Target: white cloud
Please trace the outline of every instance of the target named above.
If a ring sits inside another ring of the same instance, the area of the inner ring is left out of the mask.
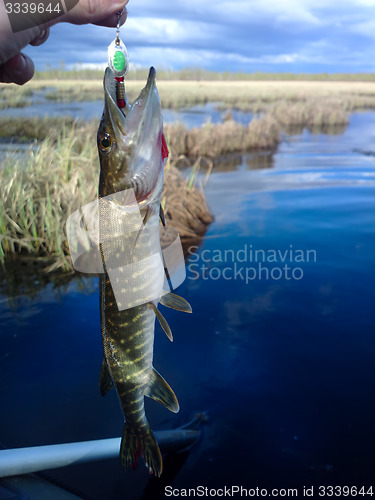
[[[107,66],[107,63],[85,63],[79,62],[81,63],[72,64],[68,64],[67,67],[68,70],[78,70],[78,71],[87,69],[92,70],[101,70],[104,72]]]
[[[361,35],[371,38],[375,38],[375,19],[371,19],[373,20],[366,21],[361,23],[355,24],[349,28],[351,32],[360,34]]]
[[[129,18],[124,29],[124,38],[133,42],[138,41],[150,43],[160,43],[160,44],[185,42],[187,44],[192,41],[196,42],[205,41],[209,38],[212,32],[217,30],[209,24],[202,22],[182,21],[175,19],[165,19],[146,17],[138,17],[136,18]]]
[[[134,49],[133,56],[134,60],[141,66],[148,66],[153,65],[160,68],[168,68],[188,66],[192,65],[206,67],[208,61],[212,64],[216,65],[220,71],[220,64],[223,71],[228,67],[234,63],[243,65],[258,64],[289,64],[294,63],[300,59],[299,55],[295,53],[289,54],[263,55],[256,57],[249,57],[236,53],[224,53],[207,50],[192,50],[187,52],[182,49],[166,48],[162,52],[156,48],[142,47]]]

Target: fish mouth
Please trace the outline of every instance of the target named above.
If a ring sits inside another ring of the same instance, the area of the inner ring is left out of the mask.
[[[150,67],[146,85],[141,92],[131,107],[129,104],[125,94],[125,105],[122,109],[117,105],[116,86],[116,82],[114,74],[108,66],[105,71],[104,82],[105,104],[104,114],[106,119],[112,126],[114,132],[120,132],[123,136],[130,132],[127,124],[130,120],[132,114],[136,106],[140,108],[140,102],[142,102],[143,115],[149,111],[150,105],[150,98],[156,88],[156,71],[154,67]]]
[[[116,143],[119,162],[122,166],[119,170],[127,179],[126,184],[133,187],[138,200],[146,200],[154,193],[162,180],[162,168],[161,151],[163,126],[160,100],[156,85],[156,69],[151,66],[146,84],[132,105],[128,101],[125,95],[125,105],[122,109],[117,105],[116,90],[116,82],[113,72],[107,67],[104,78],[105,105],[104,110],[104,121],[111,131]]]

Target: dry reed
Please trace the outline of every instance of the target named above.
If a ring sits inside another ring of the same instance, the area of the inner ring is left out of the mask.
[[[213,221],[213,217],[208,207],[202,191],[195,188],[194,182],[187,182],[178,170],[170,162],[165,169],[165,178],[162,199],[162,203],[165,207],[164,209],[167,222],[167,226],[169,225],[176,230],[179,234],[183,244],[190,243],[188,242],[204,235],[209,224]]]
[[[318,129],[323,131],[337,125],[347,125],[349,121],[345,109],[341,106],[340,99],[328,98],[322,101],[312,99],[302,103],[293,103],[281,102],[277,103],[271,108],[270,112],[275,118],[279,124],[288,130],[295,126],[299,126],[306,127],[312,130]]]
[[[211,158],[215,158],[225,154],[237,152],[266,150],[272,150],[276,148],[280,140],[279,127],[275,119],[269,115],[264,115],[258,118],[254,118],[247,127],[232,120],[227,120],[222,123],[217,124],[207,123],[202,127],[188,130],[182,124],[170,125],[165,127],[166,139],[175,158],[181,155],[195,158],[201,156],[207,156]]]

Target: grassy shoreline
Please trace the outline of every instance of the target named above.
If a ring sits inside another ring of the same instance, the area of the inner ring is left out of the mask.
[[[199,67],[187,67],[178,71],[166,70],[162,68],[157,68],[158,74],[158,78],[164,80],[190,80],[194,81],[207,80],[213,81],[218,80],[229,80],[268,81],[342,81],[375,81],[375,73],[292,73],[286,72],[280,73],[264,72],[258,71],[250,73],[217,72],[209,71]],[[85,69],[79,66],[75,69],[67,71],[63,65],[58,68],[50,68],[44,71],[36,71],[35,78],[44,80],[49,78],[68,79],[102,79],[105,63],[102,69]],[[143,68],[131,69],[127,75],[127,79],[136,80],[142,80],[147,78],[148,68]]]
[[[264,111],[269,111],[270,106],[283,102],[299,103],[303,104],[312,100],[317,102],[329,99],[337,99],[340,107],[347,111],[368,108],[375,109],[375,82],[352,81],[243,81],[239,80],[231,81],[207,81],[165,80],[158,80],[158,88],[163,108],[174,109],[212,102],[219,102],[222,107],[246,110],[255,112]],[[46,97],[52,102],[90,101],[103,99],[102,79],[94,80],[42,80],[34,79],[22,87],[6,84],[0,84],[0,108],[20,107],[28,104],[34,92],[46,89]],[[134,100],[144,85],[145,80],[126,80],[126,90],[130,103]]]

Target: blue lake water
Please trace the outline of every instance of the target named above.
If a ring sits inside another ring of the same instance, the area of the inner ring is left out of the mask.
[[[308,132],[286,137],[266,169],[254,170],[247,155],[235,171],[212,172],[204,191],[215,218],[203,242],[187,263],[187,278],[177,292],[192,303],[192,316],[169,310],[163,310],[175,336],[172,345],[157,324],[154,364],[174,389],[180,401],[181,412],[175,416],[153,401],[146,400],[146,411],[154,430],[172,428],[187,422],[195,412],[207,411],[209,421],[200,440],[177,472],[176,457],[167,462],[162,482],[150,478],[141,462],[135,471],[124,472],[117,459],[51,471],[50,476],[94,499],[159,499],[165,483],[181,489],[201,485],[213,488],[235,485],[251,488],[298,488],[325,485],[371,486],[374,476],[375,444],[375,362],[375,158],[370,154],[375,142],[375,113],[355,113],[343,135],[313,135]],[[102,356],[100,335],[97,279],[85,279],[80,284],[73,281],[62,295],[50,285],[35,298],[20,298],[17,306],[10,307],[5,296],[0,303],[1,330],[0,379],[0,442],[11,447],[116,437],[122,434],[122,416],[115,393],[100,397],[97,380]]]

